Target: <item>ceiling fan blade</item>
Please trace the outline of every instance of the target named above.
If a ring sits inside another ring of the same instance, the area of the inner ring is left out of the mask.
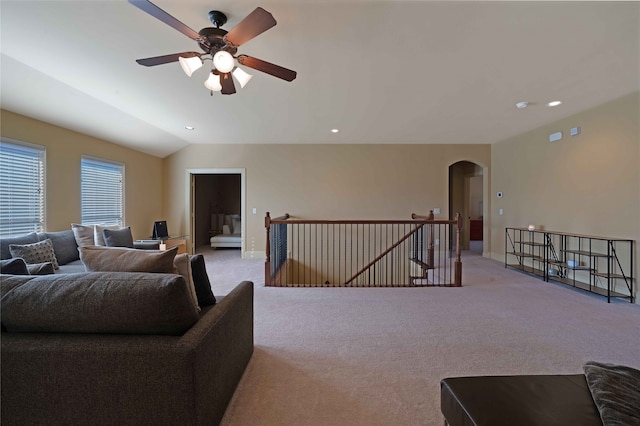
[[[177,30],[193,40],[197,40],[202,37],[195,31],[177,19],[154,4],[147,0],[128,0],[128,2],[138,8]]]
[[[259,7],[258,7],[247,16],[229,32],[225,35],[224,40],[236,46],[239,46],[276,25],[277,23],[271,14],[265,10]]]
[[[186,57],[184,58],[199,56],[200,54],[196,52],[184,52],[180,53],[166,55],[153,57],[135,60],[138,64],[149,67],[173,62],[177,62],[179,57]]]
[[[294,80],[297,76],[297,72],[250,56],[244,55],[239,55],[237,58],[238,62],[243,65],[266,73],[290,82]]]
[[[231,73],[221,73],[220,76],[220,82],[222,87],[221,92],[221,94],[228,95],[235,94],[236,92],[235,86]]]

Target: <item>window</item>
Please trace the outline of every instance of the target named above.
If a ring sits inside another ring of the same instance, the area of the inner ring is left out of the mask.
[[[94,158],[83,156],[81,162],[81,216],[83,224],[123,225],[123,180],[124,168],[122,164]]]
[[[44,228],[44,161],[45,151],[44,147],[15,141],[10,142],[5,138],[0,143],[0,238],[14,236],[31,232],[43,232]]]

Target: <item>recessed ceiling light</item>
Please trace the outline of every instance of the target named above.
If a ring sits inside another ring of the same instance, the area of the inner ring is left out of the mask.
[[[548,102],[547,105],[549,107],[554,107],[559,105],[562,104],[562,101],[550,101],[552,102]]]
[[[334,129],[336,128],[330,130],[332,131],[330,132],[334,133],[338,133],[339,131],[339,129]]]
[[[528,102],[526,101],[522,101],[515,104],[518,109],[522,109],[527,107],[528,106]]]
[[[193,130],[196,129],[192,126],[185,126],[185,129],[188,130]]]

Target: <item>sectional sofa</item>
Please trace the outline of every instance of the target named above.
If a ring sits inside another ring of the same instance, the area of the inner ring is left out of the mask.
[[[253,282],[245,281],[223,297],[213,295],[202,255],[187,256],[189,278],[176,273],[124,272],[86,272],[75,247],[75,256],[65,250],[72,245],[67,231],[43,234],[52,241],[63,273],[44,275],[0,275],[1,356],[0,418],[3,425],[216,425],[220,422],[253,352]],[[89,270],[107,256],[131,253],[138,257],[170,257],[170,268],[174,268],[173,257],[177,250],[144,252],[137,250],[104,248],[106,256],[96,253],[97,247],[90,247],[82,252]],[[20,241],[27,245],[32,238],[43,238],[34,234]],[[4,258],[6,239],[0,248]],[[93,256],[93,266],[88,261]]]

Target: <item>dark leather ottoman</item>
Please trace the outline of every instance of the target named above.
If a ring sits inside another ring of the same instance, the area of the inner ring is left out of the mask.
[[[551,426],[602,426],[599,413],[593,400],[584,375],[533,375],[511,376],[486,376],[447,378],[441,381],[441,410],[447,423],[451,426],[507,425],[528,426],[538,425]]]

